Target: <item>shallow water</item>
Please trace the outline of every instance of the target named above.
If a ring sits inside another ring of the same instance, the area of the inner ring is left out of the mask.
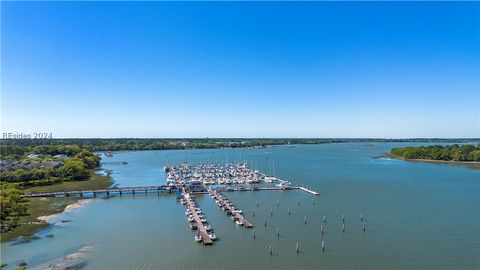
[[[237,226],[219,210],[210,197],[198,195],[198,202],[219,238],[212,247],[194,243],[194,234],[189,228],[184,215],[184,208],[173,195],[155,194],[115,197],[107,200],[97,199],[93,202],[54,218],[55,225],[38,233],[39,239],[22,244],[2,243],[2,262],[8,263],[7,269],[11,269],[23,259],[30,266],[48,266],[86,247],[88,251],[76,261],[89,269],[161,269],[184,268],[221,269],[255,268],[268,269],[280,268],[421,269],[480,269],[480,171],[461,165],[410,162],[381,158],[371,158],[386,152],[391,148],[406,145],[401,143],[380,143],[375,145],[363,144],[339,144],[281,146],[262,149],[225,149],[119,152],[107,161],[128,161],[128,166],[105,166],[114,171],[113,178],[119,186],[156,185],[166,183],[162,165],[186,161],[193,163],[244,161],[264,172],[273,173],[280,178],[317,189],[322,195],[314,196],[298,190],[289,191],[234,192],[225,194],[232,202],[246,213],[246,217],[255,225],[256,238],[251,237],[253,231]],[[346,232],[341,232],[341,215],[345,215]],[[324,214],[327,218],[323,237],[320,231]],[[362,231],[361,212],[365,215],[366,232]],[[322,239],[327,247],[324,253],[321,249]],[[296,253],[296,242],[300,245],[300,253]],[[273,255],[269,255],[269,245],[273,246]],[[54,238],[46,238],[46,234],[54,234]],[[275,236],[278,227],[281,237]],[[62,223],[61,219],[73,222]]]

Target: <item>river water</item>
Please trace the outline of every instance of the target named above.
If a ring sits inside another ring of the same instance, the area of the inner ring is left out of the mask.
[[[116,196],[107,200],[98,198],[78,208],[53,218],[54,225],[37,233],[39,239],[24,243],[16,242],[2,243],[2,263],[8,263],[6,269],[13,269],[21,260],[33,268],[74,266],[87,269],[274,269],[282,268],[373,269],[480,269],[480,170],[463,165],[410,162],[385,158],[374,158],[394,147],[419,144],[389,143],[347,143],[337,144],[281,146],[258,149],[221,149],[119,152],[104,161],[127,161],[129,165],[104,167],[113,170],[112,178],[118,186],[160,185],[165,183],[164,164],[203,163],[247,162],[253,167],[294,183],[311,187],[322,194],[316,196],[297,190],[285,191],[232,192],[224,194],[244,212],[255,228],[256,238],[252,237],[253,231],[236,225],[220,211],[209,196],[199,195],[197,200],[219,239],[210,247],[194,242],[194,233],[188,226],[182,205],[175,199],[175,195],[157,194]],[[345,215],[345,233],[341,230],[341,215]],[[362,231],[361,213],[365,216],[366,231]],[[325,241],[326,250],[322,253],[321,240]],[[324,214],[328,218],[325,225],[322,221]],[[300,253],[296,252],[296,243],[300,245]],[[269,254],[269,245],[273,247],[273,255]],[[322,224],[325,228],[323,237],[320,230]],[[275,234],[278,227],[280,238]]]

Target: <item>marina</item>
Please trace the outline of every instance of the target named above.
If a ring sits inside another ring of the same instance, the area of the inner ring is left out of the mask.
[[[45,193],[34,193],[24,195],[25,198],[46,197],[62,197],[79,196],[79,197],[103,195],[109,196],[117,194],[121,196],[124,194],[130,194],[134,195],[140,193],[148,194],[154,192],[158,194],[163,193],[177,193],[177,199],[187,208],[186,215],[190,228],[196,232],[194,240],[205,245],[212,245],[214,240],[217,238],[211,226],[207,221],[204,214],[196,203],[194,193],[200,193],[209,194],[219,208],[237,225],[246,228],[253,228],[253,224],[245,218],[242,210],[235,207],[233,203],[220,192],[224,192],[245,191],[262,191],[273,190],[282,191],[296,189],[301,190],[310,194],[319,195],[317,192],[303,187],[293,187],[291,183],[262,173],[257,170],[250,169],[245,163],[235,163],[222,165],[212,164],[190,165],[185,162],[178,166],[165,166],[164,170],[167,176],[167,185],[130,187],[72,191]],[[111,162],[110,165],[117,165],[117,162]]]
[[[164,169],[167,175],[167,185],[171,186],[182,185],[186,185],[195,191],[205,191],[207,186],[219,186],[242,185],[242,187],[252,189],[259,186],[259,184],[267,183],[281,189],[288,189],[293,186],[290,182],[268,175],[257,170],[251,168],[245,163],[227,163],[223,165],[217,164],[205,164],[191,165],[187,163],[183,163],[177,166],[165,166]]]

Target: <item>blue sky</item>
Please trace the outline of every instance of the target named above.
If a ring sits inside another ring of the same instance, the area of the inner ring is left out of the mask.
[[[160,2],[1,2],[1,132],[52,132],[54,137],[383,137],[394,138],[417,137],[480,137],[480,3],[462,3],[302,2],[170,3]]]

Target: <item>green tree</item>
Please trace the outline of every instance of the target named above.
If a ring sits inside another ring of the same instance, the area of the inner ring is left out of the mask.
[[[89,176],[88,172],[85,167],[84,161],[78,158],[70,158],[60,169],[65,175],[65,176],[71,180],[81,180],[86,178]]]

